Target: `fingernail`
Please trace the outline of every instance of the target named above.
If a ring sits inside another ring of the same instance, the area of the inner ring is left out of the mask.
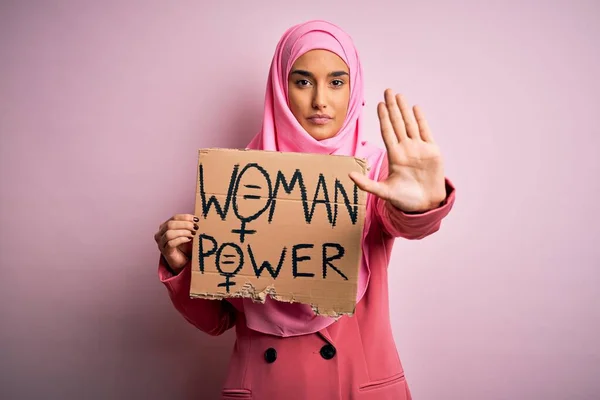
[[[197,217],[195,217],[193,218],[194,222],[199,222],[199,218]]]
[[[197,232],[196,231],[192,231],[192,235],[195,235]]]
[[[194,230],[196,230],[196,232],[199,228],[200,227],[196,224],[194,224]]]

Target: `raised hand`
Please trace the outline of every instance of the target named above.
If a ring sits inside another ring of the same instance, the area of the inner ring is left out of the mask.
[[[389,170],[388,176],[385,180],[378,182],[353,171],[350,175],[358,187],[387,201],[400,210],[407,212],[423,212],[438,207],[446,197],[445,178],[441,153],[431,134],[428,124],[420,108],[416,105],[412,111],[401,94],[396,95],[388,88],[384,94],[385,102],[378,103],[378,110],[381,132],[387,151]]]

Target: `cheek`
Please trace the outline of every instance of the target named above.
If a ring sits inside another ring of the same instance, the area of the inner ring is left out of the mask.
[[[349,108],[349,91],[344,91],[343,93],[339,93],[339,96],[337,96],[336,101],[336,109],[337,113],[344,117],[346,116],[348,108]]]
[[[303,109],[303,103],[304,103],[301,95],[298,91],[294,90],[290,90],[288,95],[289,99],[289,107],[291,110],[295,115]]]

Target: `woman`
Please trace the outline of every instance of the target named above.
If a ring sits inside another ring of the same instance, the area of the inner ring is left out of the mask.
[[[364,96],[361,64],[351,38],[337,26],[324,21],[310,21],[289,28],[278,43],[269,74],[262,129],[249,144],[249,149],[348,155],[366,158],[370,168],[368,175],[350,175],[358,186],[369,193],[362,247],[363,253],[355,315],[334,319],[315,315],[307,305],[278,302],[268,298],[264,305],[247,299],[203,300],[189,298],[191,241],[199,226],[199,217],[180,213],[162,224],[154,237],[161,251],[158,275],[166,287],[175,307],[189,322],[210,335],[218,335],[235,326],[236,339],[223,392],[223,399],[411,399],[410,393],[394,341],[389,316],[387,269],[394,238],[420,239],[437,231],[454,203],[455,191],[450,181],[445,178],[440,154],[421,111],[416,106],[412,112],[403,98],[386,89],[383,102],[378,105],[381,132],[386,149],[380,149],[363,141],[362,111]]]

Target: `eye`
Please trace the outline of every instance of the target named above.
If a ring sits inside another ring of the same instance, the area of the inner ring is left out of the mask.
[[[338,87],[343,85],[344,83],[344,81],[337,79],[333,81],[332,82],[333,86]]]
[[[304,79],[300,79],[296,81],[296,85],[301,86],[306,86],[310,85],[310,82],[308,80]]]

